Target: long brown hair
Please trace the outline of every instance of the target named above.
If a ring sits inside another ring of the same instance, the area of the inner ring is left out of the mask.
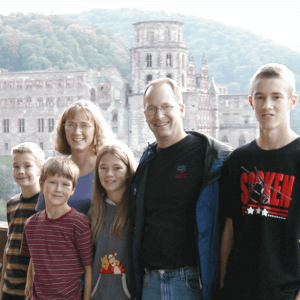
[[[67,155],[71,155],[71,148],[68,143],[66,137],[64,125],[68,118],[71,118],[75,116],[77,112],[82,111],[86,114],[87,118],[93,122],[95,127],[93,142],[94,146],[94,150],[95,154],[98,153],[99,148],[103,145],[107,143],[111,143],[114,139],[115,136],[110,128],[105,121],[98,107],[90,101],[80,100],[69,105],[65,110],[59,120],[56,129],[56,134],[54,138],[53,147],[56,151],[62,154]]]
[[[93,206],[92,213],[92,220],[91,224],[92,238],[93,242],[94,242],[100,230],[105,223],[105,204],[106,192],[101,183],[99,177],[99,164],[102,157],[106,154],[110,154],[114,155],[122,161],[127,167],[127,176],[126,189],[122,197],[121,201],[117,204],[117,208],[111,225],[110,230],[111,234],[119,238],[123,238],[123,229],[128,226],[128,208],[127,193],[129,186],[130,181],[135,171],[135,160],[132,152],[127,145],[121,142],[116,143],[111,145],[104,145],[100,150],[97,157],[96,162],[94,177],[93,199],[92,202]]]

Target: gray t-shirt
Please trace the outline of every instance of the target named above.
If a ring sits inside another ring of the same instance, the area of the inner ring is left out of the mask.
[[[120,239],[110,234],[110,229],[117,207],[113,201],[106,199],[105,207],[106,209],[105,223],[102,227],[94,243],[93,281],[93,285],[92,300],[98,299],[105,300],[127,300],[131,298],[127,288],[126,279],[126,273],[128,265],[126,255],[126,246],[127,230],[124,228],[123,238]]]

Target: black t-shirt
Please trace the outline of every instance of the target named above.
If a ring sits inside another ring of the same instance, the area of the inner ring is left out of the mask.
[[[265,151],[259,148],[255,141],[234,151],[226,162],[221,182],[222,186],[221,199],[225,205],[226,215],[233,220],[235,242],[228,261],[224,285],[224,290],[230,299],[294,299],[296,293],[300,288],[300,260],[299,253],[300,219],[300,138],[279,149]]]
[[[190,134],[179,142],[167,148],[156,148],[155,157],[150,164],[145,194],[145,205],[146,209],[144,235],[142,249],[142,253],[145,265],[150,269],[173,269],[180,268],[187,265],[196,266],[197,262],[197,251],[195,233],[196,216],[195,211],[197,201],[202,181],[204,161],[205,157],[206,145],[204,138]]]

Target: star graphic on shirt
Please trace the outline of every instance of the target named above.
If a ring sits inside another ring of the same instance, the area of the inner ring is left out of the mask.
[[[261,208],[259,206],[256,211],[257,214],[260,214],[261,212]]]
[[[247,210],[248,215],[249,214],[253,214],[254,210],[252,207],[249,207]]]
[[[268,214],[268,210],[265,208],[262,212],[263,217],[264,216],[267,216]]]

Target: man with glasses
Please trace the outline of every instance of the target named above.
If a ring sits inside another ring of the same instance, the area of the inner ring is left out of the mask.
[[[141,159],[137,172],[132,181],[129,196],[130,235],[130,269],[128,273],[132,299],[152,300],[157,299],[171,300],[184,299],[212,299],[219,282],[218,273],[219,263],[218,182],[222,163],[230,152],[230,148],[205,135],[195,132],[184,132],[182,120],[185,113],[185,108],[179,86],[172,80],[165,78],[150,82],[147,86],[144,93],[144,111],[147,123],[156,137],[156,142],[148,146]]]

